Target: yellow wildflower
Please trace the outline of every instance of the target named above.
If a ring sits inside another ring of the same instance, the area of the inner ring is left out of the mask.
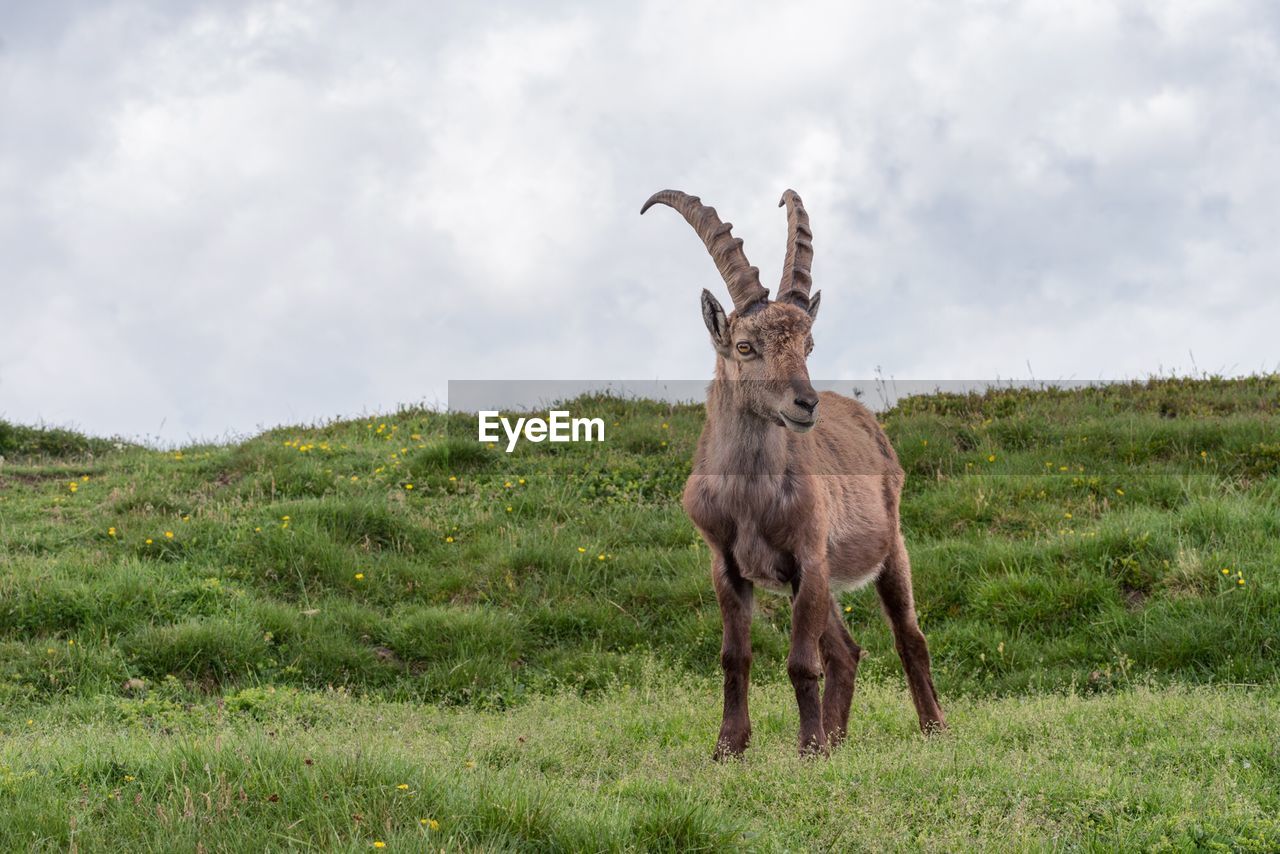
[[[403,783],[397,785],[396,789],[403,791],[410,789],[409,784]]]
[[[360,572],[356,572],[354,576],[355,580],[359,581],[364,579],[364,574]]]

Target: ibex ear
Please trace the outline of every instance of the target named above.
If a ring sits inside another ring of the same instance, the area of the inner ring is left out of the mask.
[[[816,320],[820,304],[821,291],[816,291],[810,298],[807,312],[812,320]]]
[[[720,303],[708,290],[704,289],[701,296],[701,304],[703,319],[710,334],[714,345],[718,351],[728,351],[729,326],[728,319],[724,310]]]

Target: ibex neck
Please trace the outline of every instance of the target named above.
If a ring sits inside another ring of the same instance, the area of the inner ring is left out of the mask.
[[[743,389],[726,377],[722,363],[718,361],[715,378],[708,389],[707,408],[707,463],[715,474],[782,474],[787,468],[788,441],[785,430],[750,411],[742,397]]]

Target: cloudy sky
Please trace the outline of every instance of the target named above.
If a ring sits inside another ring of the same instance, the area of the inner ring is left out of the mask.
[[[0,417],[174,442],[445,398],[447,380],[481,378],[693,379],[708,376],[713,362],[697,305],[701,286],[728,297],[696,235],[672,210],[637,211],[650,192],[670,186],[699,194],[735,224],[768,287],[777,282],[786,230],[779,193],[796,187],[812,215],[823,309],[811,369],[815,377],[932,379],[1138,377],[1177,370],[1246,373],[1280,367],[1280,7],[1270,1],[797,3],[689,2],[459,4],[295,2],[198,4],[122,2],[4,3],[0,19]]]

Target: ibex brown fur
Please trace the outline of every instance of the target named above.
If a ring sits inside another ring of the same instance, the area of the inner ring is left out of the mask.
[[[787,667],[799,708],[800,753],[826,752],[846,734],[857,667],[863,652],[847,631],[833,591],[874,581],[900,656],[923,732],[947,726],[932,683],[927,643],[918,625],[913,601],[910,564],[899,525],[899,502],[904,475],[890,443],[874,416],[860,403],[831,392],[817,393],[810,382],[806,361],[813,345],[811,329],[821,295],[810,296],[812,246],[807,214],[797,193],[788,189],[780,204],[787,205],[789,233],[783,276],[776,300],[772,302],[727,224],[696,197],[668,189],[652,196],[640,212],[659,202],[680,212],[705,242],[733,298],[734,310],[729,316],[707,289],[702,292],[702,313],[717,355],[715,377],[708,391],[707,416],[682,504],[713,553],[712,574],[723,622],[724,713],[714,756],[722,758],[741,754],[749,743],[748,685],[751,660],[750,625],[755,584],[790,593],[793,605],[791,644]],[[819,693],[819,678],[825,677],[825,692]]]

